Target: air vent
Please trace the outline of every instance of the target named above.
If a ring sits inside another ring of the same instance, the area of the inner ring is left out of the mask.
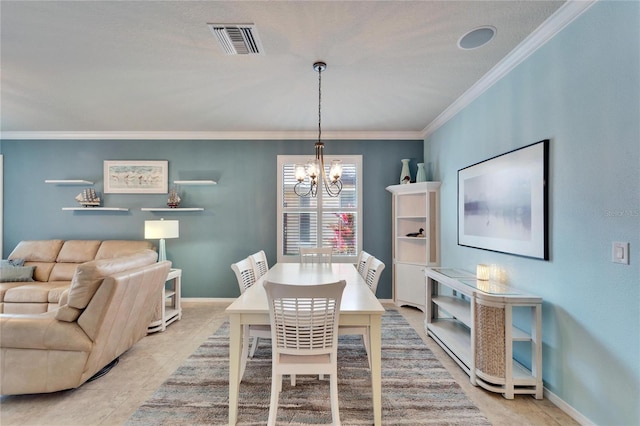
[[[227,55],[248,55],[265,54],[258,36],[257,29],[254,24],[208,24],[208,26]]]

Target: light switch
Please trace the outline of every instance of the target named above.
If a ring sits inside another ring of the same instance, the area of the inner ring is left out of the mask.
[[[613,242],[612,249],[612,262],[616,263],[625,264],[629,264],[629,242]]]

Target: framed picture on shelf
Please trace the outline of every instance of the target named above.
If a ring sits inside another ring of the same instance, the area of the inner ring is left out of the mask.
[[[549,140],[543,140],[458,170],[458,245],[547,260],[549,259],[548,224],[548,170]]]
[[[140,161],[136,160],[130,161],[112,160],[104,161],[104,193],[137,194],[155,194],[168,193],[168,161],[164,160],[158,161]]]

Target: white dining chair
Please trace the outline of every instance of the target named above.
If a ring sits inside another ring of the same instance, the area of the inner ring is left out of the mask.
[[[380,276],[385,267],[385,264],[375,257],[371,256],[368,261],[368,267],[364,278],[366,283],[373,293],[375,295]],[[339,326],[339,335],[361,335],[366,350],[369,367],[371,367],[370,344],[370,328],[366,326]]]
[[[242,260],[231,265],[231,268],[235,273],[240,290],[241,294],[250,287],[256,282],[256,278],[253,266],[251,261],[248,257]]]
[[[243,351],[241,369],[241,377],[246,367],[247,358],[252,358],[261,338],[271,339],[271,330],[269,325],[250,325],[243,328]],[[240,288],[241,295],[243,293],[256,282],[253,263],[249,257],[230,265],[235,274]],[[249,339],[253,336],[253,342],[249,351]]]
[[[300,253],[300,263],[321,263],[332,264],[332,255],[333,247],[302,247],[299,249]]]
[[[375,257],[371,257],[367,265],[366,273],[364,277],[367,284],[375,296],[378,284],[381,274],[385,267],[384,263]]]
[[[265,282],[264,286],[267,294],[272,334],[272,381],[268,425],[275,425],[277,414],[279,394],[282,388],[283,375],[309,375],[326,374],[330,376],[330,395],[333,426],[340,424],[338,399],[337,370],[338,326],[341,301],[346,282],[342,280],[331,284],[309,285],[289,285]]]
[[[359,273],[364,279],[365,276],[367,271],[368,263],[372,258],[372,255],[363,250],[359,253],[359,255],[355,266]]]
[[[267,258],[265,253],[262,249],[260,251],[248,256],[252,263],[256,280],[263,276],[267,272],[269,268]]]

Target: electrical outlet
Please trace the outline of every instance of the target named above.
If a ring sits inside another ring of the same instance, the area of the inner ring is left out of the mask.
[[[613,242],[612,247],[612,262],[615,263],[625,264],[629,264],[629,242]]]

